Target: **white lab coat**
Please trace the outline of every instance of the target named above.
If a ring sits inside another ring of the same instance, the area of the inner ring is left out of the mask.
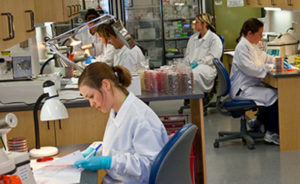
[[[111,66],[113,65],[113,62],[114,56],[117,52],[117,51],[114,47],[113,45],[109,44],[108,43],[106,47],[104,47],[104,52],[100,55],[97,56],[95,60],[94,58],[92,62],[104,62]]]
[[[273,104],[277,99],[277,93],[276,89],[271,88],[267,87],[261,83],[260,79],[265,77],[274,64],[274,58],[262,51],[255,45],[250,43],[246,38],[242,37],[235,49],[231,71],[230,76],[231,86],[230,95],[232,99],[241,100],[253,100],[259,106],[269,106]],[[237,95],[238,91],[240,93]]]
[[[145,57],[143,54],[141,50],[138,46],[135,46],[131,49],[124,45],[121,49],[118,49],[118,53],[114,56],[114,61],[113,65],[115,66],[117,65],[121,65],[127,68],[130,72],[134,72],[136,68],[140,66],[142,61],[146,60],[145,59]]]
[[[103,145],[102,156],[112,156],[112,160],[111,169],[106,170],[107,174],[102,181],[105,183],[140,184],[146,184],[148,181],[152,164],[157,155],[168,141],[168,137],[165,129],[162,123],[158,117],[149,106],[136,97],[133,93],[129,93],[129,95],[122,105],[117,115],[115,115],[115,111],[111,110],[109,118],[107,123],[103,141]]]
[[[209,30],[208,30],[204,36],[204,37],[199,39],[199,31],[191,36],[188,42],[186,52],[185,61],[190,63],[193,62],[198,62],[198,66],[192,70],[194,79],[194,89],[198,91],[199,90],[203,92],[209,92],[212,88],[214,84],[214,80],[217,74],[217,71],[213,63],[213,59],[216,58],[220,59],[222,55],[223,48],[221,40],[216,34]]]
[[[102,54],[103,54],[105,46],[98,38],[96,34],[92,35],[89,30],[87,30],[83,32],[78,34],[74,36],[81,41],[81,44],[74,46],[73,50],[76,52],[77,51],[83,51],[81,48],[81,46],[89,44],[93,44],[93,48],[91,48],[89,49],[91,56],[95,56],[96,57]],[[88,25],[87,25],[77,31],[79,32],[88,27]]]

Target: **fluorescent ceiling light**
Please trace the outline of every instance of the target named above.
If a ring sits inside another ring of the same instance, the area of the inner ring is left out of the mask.
[[[264,10],[269,11],[281,11],[281,8],[269,7],[265,7]]]

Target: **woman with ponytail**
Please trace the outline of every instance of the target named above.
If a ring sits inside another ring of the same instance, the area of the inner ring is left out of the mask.
[[[126,183],[130,184],[139,183],[148,183],[152,163],[156,157],[168,140],[166,131],[161,121],[151,108],[149,107],[132,93],[128,92],[126,88],[131,84],[131,75],[128,69],[122,66],[116,66],[112,67],[103,62],[97,62],[89,65],[85,68],[79,79],[78,84],[80,92],[84,98],[88,99],[91,106],[105,113],[110,112],[103,139],[102,151],[89,158],[75,162],[74,166],[90,170],[95,170],[106,169],[107,174],[103,179],[103,183]],[[88,155],[94,151],[90,149],[83,152],[83,156]]]
[[[264,139],[267,142],[279,145],[278,124],[278,114],[277,91],[276,89],[268,87],[261,83],[261,79],[265,77],[270,70],[274,67],[274,57],[271,56],[260,50],[257,45],[262,38],[263,26],[262,22],[255,18],[250,18],[244,23],[240,32],[240,37],[236,40],[240,40],[237,46],[236,46],[230,75],[231,87],[230,94],[232,99],[241,100],[253,100],[259,108],[258,114],[256,119],[249,122],[249,126],[260,131],[260,125],[264,123],[266,132]]]

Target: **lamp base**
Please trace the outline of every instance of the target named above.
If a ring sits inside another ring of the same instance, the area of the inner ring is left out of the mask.
[[[36,149],[36,148],[30,150],[30,156],[33,157],[38,158],[50,156],[55,155],[58,153],[58,149],[55,147],[50,146],[46,146],[44,147],[40,147],[40,149]]]

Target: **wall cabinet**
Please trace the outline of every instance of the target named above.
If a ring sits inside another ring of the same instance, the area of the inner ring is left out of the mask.
[[[300,9],[300,1],[298,0],[281,0],[281,7],[284,9]]]
[[[81,5],[79,0],[50,0],[52,1],[46,0],[35,0],[35,6],[37,17],[35,21],[39,23],[44,22],[65,22],[79,15],[79,12],[81,8]]]
[[[257,7],[258,6],[257,3],[258,5],[257,1],[258,0],[244,0],[244,6],[251,7]]]
[[[18,43],[26,40],[31,37],[35,35],[35,29],[34,25],[35,23],[34,19],[35,15],[34,6],[34,0],[1,0],[0,13],[0,50],[3,50],[12,46]]]
[[[98,141],[103,139],[106,124],[108,117],[108,113],[103,113],[93,108],[89,107],[84,107],[80,108],[68,108],[69,118],[60,121],[39,122],[40,137],[40,142],[41,146],[51,145],[60,146],[64,145],[81,144],[88,144],[94,141]],[[35,146],[34,122],[33,121],[33,111],[19,111],[17,112],[12,112],[18,117],[18,125],[14,128],[8,133],[8,137],[26,137],[28,147],[31,148]],[[0,116],[3,116],[7,114],[2,112]]]
[[[298,0],[244,0],[244,5],[248,7],[279,7],[283,9],[300,9],[300,1]]]

